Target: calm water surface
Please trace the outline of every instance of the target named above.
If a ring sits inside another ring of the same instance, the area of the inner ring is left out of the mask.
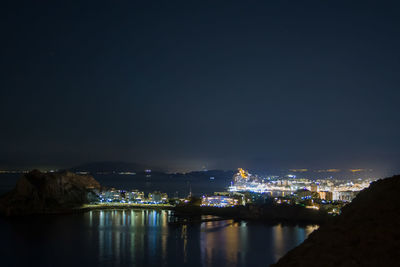
[[[98,210],[80,214],[57,216],[27,217],[10,220],[0,219],[0,230],[1,242],[0,253],[2,266],[155,266],[266,266],[274,262],[292,248],[300,244],[317,227],[313,226],[302,227],[294,226],[269,225],[241,222],[235,222],[230,220],[188,225],[172,225],[168,223],[173,218],[170,211],[140,210]]]

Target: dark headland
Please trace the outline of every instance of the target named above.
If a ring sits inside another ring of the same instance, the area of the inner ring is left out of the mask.
[[[34,170],[24,175],[18,180],[15,188],[11,191],[0,197],[0,213],[7,216],[39,214],[63,213],[72,211],[75,208],[90,202],[91,196],[95,196],[93,192],[100,189],[100,185],[93,177],[86,175],[78,175],[70,172],[50,173],[43,173],[37,170]]]
[[[275,264],[271,265],[272,267],[290,266],[399,266],[400,258],[400,199],[399,195],[400,189],[400,175],[384,179],[372,183],[369,187],[360,192],[353,201],[342,209],[342,213],[331,221],[321,226],[318,230],[314,232],[300,245],[289,252]]]

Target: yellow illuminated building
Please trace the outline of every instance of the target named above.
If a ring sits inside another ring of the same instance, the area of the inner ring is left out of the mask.
[[[248,172],[241,168],[238,168],[239,173],[243,179],[244,178],[247,179],[248,177]]]

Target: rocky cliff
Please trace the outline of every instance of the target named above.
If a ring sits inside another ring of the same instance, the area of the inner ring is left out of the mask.
[[[0,198],[0,213],[7,215],[17,215],[40,214],[66,212],[85,203],[88,203],[93,192],[100,189],[100,185],[93,177],[89,176],[77,175],[71,172],[55,173],[41,173],[40,171],[34,170],[29,173],[24,175],[18,180],[15,188],[11,191]]]
[[[342,209],[342,214],[338,216],[332,221],[322,226],[316,231],[311,234],[302,244],[288,253],[275,264],[271,266],[275,266],[384,266],[400,266],[400,200],[399,196],[400,188],[400,176],[393,176],[393,177],[380,180],[374,182],[366,189],[360,192],[353,201]]]

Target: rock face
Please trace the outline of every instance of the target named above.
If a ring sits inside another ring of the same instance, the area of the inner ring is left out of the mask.
[[[361,191],[353,201],[342,209],[342,214],[338,216],[332,221],[322,226],[316,231],[311,234],[302,244],[288,253],[275,264],[271,266],[393,266],[400,266],[400,200],[399,196],[400,188],[400,175],[373,182],[368,188]]]
[[[0,212],[6,216],[17,215],[40,214],[65,212],[86,203],[90,201],[90,197],[96,190],[100,190],[100,185],[93,177],[89,176],[77,175],[71,172],[55,173],[41,173],[40,171],[34,170],[19,179],[14,189],[0,198]]]

